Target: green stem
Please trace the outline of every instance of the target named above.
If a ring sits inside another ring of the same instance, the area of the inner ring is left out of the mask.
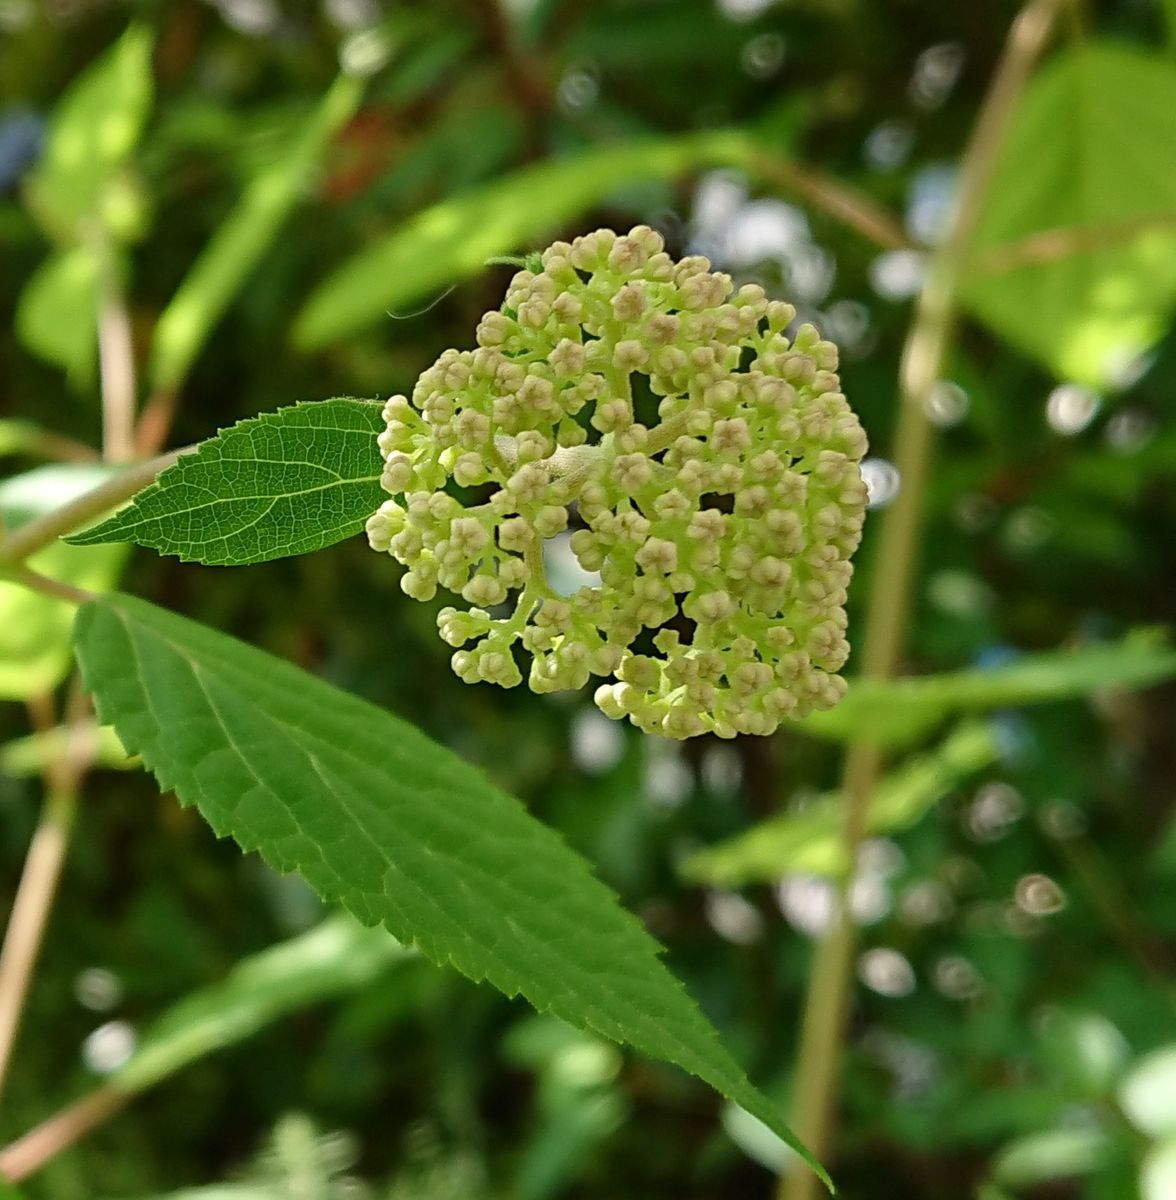
[[[933,257],[900,365],[898,414],[894,458],[902,488],[883,518],[868,600],[861,675],[884,680],[896,674],[910,623],[911,595],[933,437],[926,399],[943,370],[955,324],[958,287],[1001,146],[1018,101],[1049,36],[1061,0],[1031,0],[1015,20],[964,157],[956,203],[946,237]],[[883,765],[881,749],[865,737],[851,744],[844,763],[842,793],[846,799],[842,835],[845,868],[832,927],[817,948],[804,1011],[794,1102],[796,1132],[816,1157],[824,1162],[829,1156],[838,1097],[838,1083],[849,1007],[857,933],[849,904],[849,889],[866,827],[870,799]],[[799,1162],[780,1182],[780,1200],[812,1200],[817,1194],[818,1178]]]

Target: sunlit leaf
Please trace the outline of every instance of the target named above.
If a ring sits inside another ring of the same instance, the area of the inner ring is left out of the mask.
[[[1154,1138],[1176,1137],[1176,1043],[1153,1051],[1138,1062],[1122,1082],[1118,1092],[1119,1102],[1125,1114],[1140,1131]]]
[[[786,1140],[795,1141],[775,1105],[752,1087],[687,994],[659,960],[659,946],[557,834],[456,757],[402,720],[233,639],[132,597],[119,595],[89,603],[78,612],[74,644],[100,719],[113,725],[129,752],[140,754],[162,788],[197,806],[216,832],[260,853],[278,871],[298,870],[323,898],[417,946],[430,958],[531,1002],[573,1024],[685,1068],[758,1116]]]
[[[1172,1139],[1151,1148],[1146,1155],[1140,1173],[1140,1186],[1141,1200],[1169,1200],[1176,1195],[1176,1139]]]
[[[358,532],[385,496],[379,484],[382,463],[375,436],[383,426],[379,403],[350,399],[337,399],[296,405],[244,421],[203,442],[194,453],[183,456],[133,499],[130,505],[94,527],[68,539],[73,546],[132,541],[184,560],[214,565],[239,565],[305,553],[328,546]]]
[[[522,249],[533,249],[556,227],[588,209],[624,183],[670,177],[708,165],[747,165],[760,152],[746,135],[727,131],[651,142],[629,142],[587,150],[573,156],[528,166],[506,177],[444,201],[411,218],[391,234],[356,254],[313,292],[297,319],[293,336],[302,348],[315,348],[382,319],[456,281],[480,272],[489,258]]]
[[[1082,41],[1062,52],[1034,78],[1017,112],[986,201],[974,244],[975,256],[962,293],[970,307],[999,333],[1050,367],[1059,376],[1101,387],[1112,385],[1164,334],[1176,299],[1176,173],[1163,167],[1165,149],[1176,142],[1176,66],[1170,57],[1111,42]],[[1049,231],[1060,231],[1079,252],[993,274],[983,264],[1000,265],[999,249]],[[1154,217],[1159,222],[1148,232],[1135,225]]]
[[[692,853],[679,867],[685,879],[722,887],[734,887],[753,882],[773,881],[792,871],[832,876],[845,868],[842,846],[844,803],[836,792],[815,801],[797,813],[781,813],[724,842]],[[991,730],[983,722],[969,722],[961,726],[934,751],[918,757],[891,773],[878,785],[868,810],[867,829],[872,834],[892,832],[915,825],[938,800],[969,776],[995,761],[997,750]]]
[[[145,26],[133,25],[70,86],[53,113],[43,154],[27,182],[30,201],[52,238],[69,241],[87,236],[81,223],[101,215],[105,191],[113,172],[134,149],[149,113],[153,97],[151,69],[152,34]]]
[[[74,386],[82,387],[93,378],[97,355],[98,270],[94,255],[83,246],[51,253],[26,282],[17,304],[15,328],[23,344],[42,358],[64,368]]]
[[[1013,708],[1089,695],[1098,691],[1142,689],[1176,676],[1176,652],[1156,630],[1141,630],[1120,642],[1026,655],[1005,666],[888,681],[852,680],[847,697],[834,708],[811,716],[796,724],[796,728],[815,736],[844,740],[864,737],[881,744],[900,746],[916,743],[948,715],[958,712]]]
[[[160,318],[154,334],[149,371],[155,387],[172,390],[180,384],[218,320],[275,239],[286,218],[304,194],[309,176],[331,139],[353,115],[363,93],[363,81],[344,74],[337,79],[288,150],[258,174],[227,218],[221,223]]]
[[[31,591],[19,585],[0,581],[0,699],[26,699],[49,692],[63,680],[70,667],[69,631],[74,617],[71,605]],[[91,489],[108,476],[107,469],[95,466],[51,465],[20,475],[0,483],[0,509],[9,531]],[[57,542],[29,558],[28,566],[39,573],[95,592],[111,586],[125,557],[125,547],[107,546],[76,548]]]
[[[1016,1188],[1025,1187],[1053,1180],[1087,1175],[1095,1171],[1109,1159],[1113,1151],[1113,1145],[1105,1132],[1095,1126],[1055,1129],[1027,1135],[1007,1145],[997,1157],[992,1175],[998,1184]]]

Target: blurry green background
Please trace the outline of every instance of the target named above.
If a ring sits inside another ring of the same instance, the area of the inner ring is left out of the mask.
[[[444,347],[469,345],[478,316],[498,303],[511,269],[480,262],[598,226],[651,222],[670,242],[792,301],[842,347],[844,387],[874,443],[868,471],[878,508],[896,487],[888,459],[899,355],[928,248],[940,234],[958,160],[1016,7],[931,0],[440,0],[417,4],[354,0],[0,0],[0,413],[96,445],[100,434],[91,270],[65,208],[86,196],[124,283],[144,396],[174,418],[169,445],[296,400],[404,391]],[[854,898],[863,929],[836,1176],[846,1197],[1176,1198],[1176,880],[1174,688],[1006,710],[934,731],[940,769],[864,854]],[[372,963],[364,985],[297,1011],[170,1077],[22,1187],[28,1197],[252,1196],[375,1196],[409,1200],[769,1197],[780,1144],[684,1076],[618,1052],[424,962]],[[709,884],[691,854],[836,786],[840,747],[809,735],[665,744],[601,718],[586,695],[540,697],[457,682],[434,630],[435,608],[403,597],[394,564],[356,540],[319,554],[246,569],[205,569],[135,551],[123,586],[289,658],[423,726],[562,831],[667,946],[670,962],[755,1076],[786,1097],[812,942],[829,915],[829,860],[804,832],[773,847],[756,883]],[[939,427],[907,667],[913,674],[991,665],[1172,621],[1176,566],[1176,339],[1166,332],[1176,281],[1171,231],[1086,257],[1090,275],[1017,273],[968,285],[971,310],[931,414]],[[242,855],[136,773],[98,772],[89,785],[0,1116],[6,1142],[118,1068],[155,1017],[193,989],[217,985],[240,959],[309,930],[323,915],[310,890]],[[1176,59],[1160,3],[1112,0],[1069,6],[1048,69],[981,226],[986,247],[1058,226],[1176,215]],[[136,21],[155,92],[120,100],[131,134],[96,182],[35,167],[57,101]],[[166,357],[152,331],[195,259],[235,211],[243,278],[224,285],[225,312],[191,363]],[[0,896],[12,895],[37,812],[40,788],[16,745],[0,752]],[[895,214],[897,244],[881,247],[789,189],[792,160],[863,193]],[[354,77],[331,134],[308,132],[342,62]],[[37,465],[36,449],[6,426],[12,474]],[[854,632],[872,564],[869,525],[849,614]],[[29,732],[21,704],[0,707],[5,742]],[[3,608],[8,642],[25,617]],[[5,671],[31,670],[18,645]],[[355,255],[360,265],[317,293]]]

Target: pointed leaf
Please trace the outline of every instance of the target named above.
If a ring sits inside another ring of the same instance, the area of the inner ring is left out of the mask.
[[[358,532],[385,497],[379,483],[383,462],[375,439],[383,426],[380,403],[350,398],[300,404],[240,422],[201,444],[194,454],[184,455],[138,495],[129,506],[94,527],[66,540],[75,545],[132,541],[169,555],[210,565],[239,565],[306,553],[333,544]]]
[[[101,719],[113,725],[130,753],[139,753],[163,787],[199,809],[219,836],[230,836],[281,871],[298,870],[325,900],[341,904],[366,923],[380,923],[438,963],[451,963],[473,980],[487,980],[508,995],[523,994],[535,1005],[573,1024],[683,1067],[733,1099],[795,1144],[776,1107],[749,1084],[687,994],[661,963],[657,944],[562,839],[470,767],[406,723],[267,654],[137,599],[119,595],[83,606],[77,618],[74,646]]]

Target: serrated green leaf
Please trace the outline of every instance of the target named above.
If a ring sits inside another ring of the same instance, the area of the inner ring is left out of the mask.
[[[70,380],[76,387],[84,387],[93,378],[97,355],[98,265],[92,253],[83,246],[51,253],[26,282],[18,301],[15,319],[15,329],[22,343],[41,358],[65,369]]]
[[[72,663],[68,636],[73,620],[72,605],[0,580],[0,699],[22,700],[51,692],[65,677]],[[30,520],[88,491],[109,475],[109,467],[55,464],[18,475],[0,483],[0,510],[8,530],[13,532]],[[102,591],[111,586],[125,557],[125,548],[110,546],[76,548],[57,542],[45,548],[28,559],[28,566],[41,574],[93,591]]]
[[[358,532],[385,496],[378,482],[383,466],[375,437],[384,426],[378,402],[342,398],[303,403],[240,422],[201,444],[194,453],[182,457],[135,497],[130,505],[94,527],[67,539],[73,545],[132,541],[172,556],[209,565],[241,565],[301,554],[329,546]]]
[[[200,810],[216,832],[260,853],[278,871],[298,870],[326,901],[341,904],[366,923],[379,923],[438,963],[449,963],[474,980],[486,980],[508,995],[524,994],[538,1009],[688,1070],[757,1116],[793,1145],[796,1141],[774,1105],[751,1086],[686,993],[660,961],[658,945],[562,839],[466,764],[402,721],[275,658],[140,600],[118,594],[86,605],[78,612],[74,646],[101,720],[112,723],[129,752],[140,753],[162,787]]]
[[[680,864],[681,875],[689,881],[723,887],[736,887],[755,882],[775,881],[790,871],[834,876],[845,868],[842,838],[844,803],[838,792],[822,797],[798,813],[782,813],[731,839],[693,853]],[[952,733],[936,751],[919,756],[888,775],[877,787],[867,814],[867,831],[873,834],[893,832],[916,824],[936,802],[963,780],[996,760],[997,750],[991,730],[983,722],[968,722]]]
[[[188,995],[149,1026],[134,1056],[107,1080],[110,1086],[125,1094],[138,1093],[207,1055],[246,1038],[289,1013],[375,983],[391,966],[414,956],[383,929],[363,926],[344,914],[334,914],[308,932],[240,961],[223,981]]]
[[[339,76],[286,153],[256,177],[200,255],[158,322],[152,345],[149,373],[155,388],[172,389],[178,387],[216,323],[274,239],[283,223],[303,194],[309,176],[335,133],[354,115],[363,93],[364,81],[352,76]]]
[[[71,241],[81,235],[80,223],[101,213],[105,189],[113,172],[135,148],[153,100],[151,69],[152,34],[145,26],[134,25],[72,84],[54,110],[43,154],[27,181],[30,200],[47,233],[56,240]]]
[[[450,199],[417,214],[385,238],[362,250],[316,288],[297,318],[293,337],[302,348],[315,349],[419,300],[452,282],[481,272],[487,259],[529,247],[557,226],[588,209],[617,188],[632,181],[671,177],[704,165],[748,165],[762,151],[751,138],[739,132],[727,131],[672,139],[621,144],[588,150],[568,158],[534,165]]]
[[[951,713],[1011,708],[1083,696],[1105,689],[1129,690],[1147,687],[1176,676],[1176,653],[1155,630],[1141,630],[1118,643],[1097,644],[1075,649],[1027,655],[1004,667],[968,670],[892,681],[852,680],[846,698],[835,708],[798,721],[794,727],[815,736],[845,741],[863,737],[883,745],[902,746],[915,743]]]
[[[1114,43],[1087,41],[1058,54],[1032,82],[1023,99],[1001,155],[974,241],[974,264],[961,292],[967,304],[1000,334],[1047,365],[1056,375],[1100,387],[1109,386],[1163,335],[1176,301],[1176,238],[1170,219],[1176,212],[1176,172],[1160,168],[1176,139],[1176,66],[1165,56]],[[995,274],[981,272],[985,254],[1047,230],[1074,230],[1079,239],[1101,229],[1080,253]],[[1114,231],[1155,216],[1158,227],[1130,238]]]

